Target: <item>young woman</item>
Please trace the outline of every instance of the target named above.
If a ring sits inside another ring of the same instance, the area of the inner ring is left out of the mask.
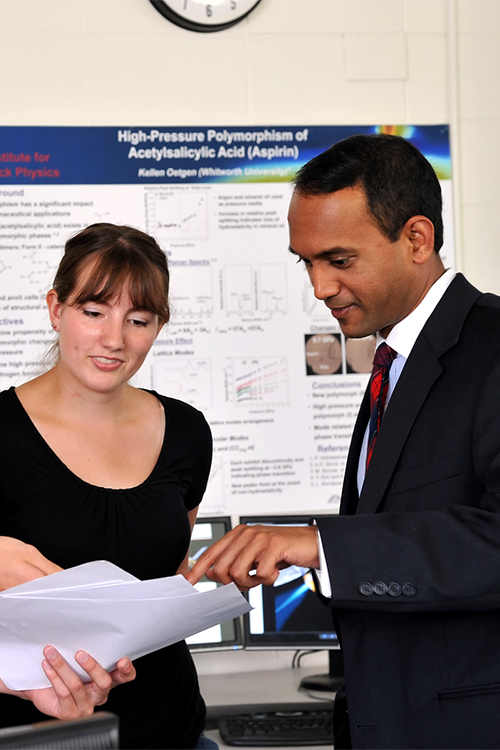
[[[68,241],[47,302],[52,327],[59,335],[54,367],[36,379],[0,394],[0,420],[10,428],[0,433],[2,522],[0,533],[32,545],[51,562],[65,568],[96,559],[107,559],[141,579],[169,576],[185,568],[192,526],[207,482],[211,459],[211,434],[202,414],[183,402],[130,386],[129,381],[140,367],[159,332],[169,318],[168,290],[169,278],[166,256],[151,237],[133,228],[101,223],[88,227]],[[195,668],[184,641],[136,660],[137,679],[111,691],[105,708],[119,715],[121,748],[196,748],[204,726],[205,707],[199,691]],[[25,723],[35,721],[29,703],[0,695],[0,704],[11,700],[11,706],[0,713],[5,723]]]

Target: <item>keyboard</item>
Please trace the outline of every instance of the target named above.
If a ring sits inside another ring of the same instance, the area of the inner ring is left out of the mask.
[[[315,704],[313,708],[299,709],[294,708],[272,711],[259,711],[219,717],[218,726],[223,742],[228,745],[245,746],[298,746],[333,745],[333,703],[331,707],[319,708]]]

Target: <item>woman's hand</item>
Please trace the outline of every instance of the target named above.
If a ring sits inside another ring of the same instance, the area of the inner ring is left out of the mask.
[[[6,693],[30,700],[42,712],[59,719],[69,720],[91,715],[95,706],[105,704],[111,688],[135,679],[136,671],[130,660],[125,658],[118,661],[116,669],[110,673],[106,672],[93,658],[84,651],[78,651],[74,658],[91,679],[89,683],[83,683],[80,677],[66,662],[54,647],[48,645],[44,650],[44,659],[42,666],[52,687],[35,690],[13,691],[8,689],[0,679],[0,692]],[[0,591],[62,570],[46,558],[33,546],[11,537],[0,537]]]
[[[62,570],[62,569],[47,559],[33,546],[11,537],[0,536],[0,591]]]
[[[41,664],[52,687],[35,690],[13,691],[0,684],[0,691],[31,700],[39,711],[62,720],[78,719],[92,714],[95,706],[104,704],[111,689],[115,686],[135,679],[136,671],[130,659],[124,658],[117,661],[117,668],[111,673],[106,672],[86,651],[78,651],[75,656],[76,661],[91,678],[91,682],[85,684],[53,646],[46,646],[43,653],[45,658]]]

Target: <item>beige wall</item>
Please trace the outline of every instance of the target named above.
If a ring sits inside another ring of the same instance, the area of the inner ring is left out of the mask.
[[[0,0],[0,125],[341,124],[427,124],[450,122],[453,136],[459,267],[482,289],[500,292],[500,254],[496,246],[496,219],[500,211],[499,150],[496,137],[500,116],[500,0],[264,0],[248,19],[224,33],[196,34],[179,29],[162,18],[147,0]]]

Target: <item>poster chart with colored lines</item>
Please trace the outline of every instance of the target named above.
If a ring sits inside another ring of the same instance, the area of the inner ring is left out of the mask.
[[[40,359],[53,340],[44,301],[67,238],[91,222],[131,224],[153,235],[167,254],[171,273],[171,321],[161,332],[133,383],[190,403],[205,414],[214,435],[214,461],[201,515],[309,512],[337,512],[345,462],[355,416],[369,376],[374,339],[346,339],[325,305],[314,297],[305,268],[288,252],[287,210],[292,190],[291,177],[303,164],[335,142],[354,133],[391,132],[409,138],[432,162],[443,186],[445,213],[445,265],[454,266],[449,135],[447,126],[423,126],[109,127],[0,127],[0,388],[18,385],[44,369]]]

